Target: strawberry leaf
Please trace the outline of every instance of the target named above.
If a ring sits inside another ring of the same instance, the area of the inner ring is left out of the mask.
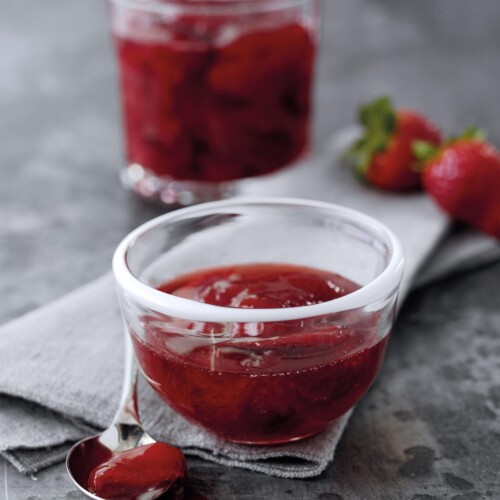
[[[385,151],[387,149],[389,142],[395,131],[397,119],[396,113],[392,105],[390,98],[386,96],[383,96],[370,103],[361,107],[358,114],[358,119],[364,130],[363,136],[359,139],[346,151],[345,156],[351,159],[354,164],[356,173],[361,176],[365,175],[375,154]]]

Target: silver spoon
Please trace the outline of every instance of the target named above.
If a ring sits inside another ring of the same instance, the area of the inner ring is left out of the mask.
[[[94,468],[107,460],[110,454],[115,454],[157,442],[142,428],[137,405],[137,389],[138,367],[129,335],[125,333],[125,367],[121,401],[117,412],[110,427],[101,433],[78,442],[69,451],[66,461],[66,467],[70,477],[78,489],[92,499],[101,500],[103,499],[88,491],[87,484],[90,473]],[[164,494],[173,484],[167,486],[148,491],[135,498],[142,500],[153,500]]]

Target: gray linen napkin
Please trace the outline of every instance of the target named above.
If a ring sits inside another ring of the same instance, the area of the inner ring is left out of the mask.
[[[110,423],[118,404],[123,364],[122,339],[122,324],[114,290],[113,277],[109,274],[41,309],[29,314],[2,327],[0,335],[0,392],[17,398],[3,396],[0,412],[0,453],[22,472],[31,472],[60,460],[68,447],[63,445],[81,438]],[[186,453],[196,455],[228,465],[235,465],[280,476],[305,477],[317,474],[326,467],[344,427],[347,417],[329,428],[325,434],[301,443],[265,448],[236,445],[225,442],[193,426],[163,404],[144,381],[140,387],[140,409],[144,424],[153,436],[182,447]],[[275,459],[286,457],[290,459],[280,461]]]
[[[30,473],[63,459],[70,443],[109,425],[118,404],[121,384],[123,357],[122,326],[114,290],[113,277],[108,274],[53,303],[5,325],[0,330],[0,453],[21,472]],[[336,202],[368,212],[391,227],[401,239],[407,258],[406,273],[402,283],[401,298],[405,297],[418,272],[418,285],[459,268],[464,263],[469,266],[500,257],[500,248],[493,240],[468,233],[459,234],[450,239],[437,251],[435,263],[421,270],[421,266],[447,231],[448,223],[428,199],[420,195],[392,195],[378,192],[362,185],[346,169],[333,167],[333,160],[352,133],[348,131],[335,138],[321,157],[314,162],[282,173],[263,182],[248,181],[243,195],[295,196]],[[164,405],[143,381],[140,387],[140,410],[146,428],[155,437],[181,447],[186,453],[231,466],[236,466],[283,477],[310,477],[320,474],[332,459],[338,442],[349,417],[345,416],[320,435],[300,442],[270,447],[252,447],[227,443],[195,427]]]

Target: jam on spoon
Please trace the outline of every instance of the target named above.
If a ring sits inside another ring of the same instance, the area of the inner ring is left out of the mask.
[[[88,478],[88,491],[104,499],[137,499],[146,494],[152,495],[157,492],[173,491],[176,486],[181,489],[183,480],[187,473],[186,462],[180,450],[164,443],[159,442],[146,445],[126,451],[112,454],[109,459],[94,468]],[[155,496],[149,496],[146,498],[155,498]]]
[[[72,447],[67,456],[66,465],[70,478],[81,492],[93,498],[132,500],[153,500],[157,498],[182,498],[184,493],[184,480],[187,475],[187,464],[181,451],[164,443],[158,443],[142,428],[137,401],[137,378],[138,370],[129,335],[125,335],[125,366],[121,401],[117,412],[110,426],[101,433],[81,440]]]

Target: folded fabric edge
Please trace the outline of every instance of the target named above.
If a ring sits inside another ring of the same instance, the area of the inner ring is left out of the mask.
[[[188,456],[194,456],[226,466],[235,467],[283,478],[307,478],[319,476],[326,469],[333,459],[334,449],[331,457],[328,457],[321,461],[303,459],[294,464],[291,460],[284,465],[278,462],[264,459],[260,461],[243,461],[220,456],[201,449],[193,448],[188,448],[183,450]],[[64,461],[73,443],[66,443],[57,447],[46,449],[21,449],[5,451],[0,451],[0,456],[13,465],[18,472],[27,475],[34,474],[48,467]],[[43,453],[43,458],[37,459],[32,457]],[[296,455],[289,458],[298,459]]]
[[[336,448],[351,415],[352,410],[342,417],[339,425],[332,438],[330,449],[323,457],[319,458],[310,453],[299,451],[295,448],[288,451],[281,449],[277,451],[265,451],[258,456],[250,457],[245,455],[245,451],[243,448],[240,459],[233,454],[225,455],[194,447],[182,447],[184,453],[189,456],[194,456],[223,465],[250,470],[268,475],[285,478],[305,478],[318,476],[326,469],[333,459]],[[31,448],[19,448],[0,451],[0,455],[15,467],[21,474],[32,474],[50,466],[65,460],[67,454],[74,441],[59,444],[51,447]]]
[[[74,443],[68,442],[51,448],[29,449],[20,449],[4,451],[0,451],[0,456],[13,465],[18,472],[27,475],[34,474],[48,467],[64,461],[69,450]]]
[[[216,455],[201,449],[185,449],[185,454],[196,456],[200,458],[226,466],[245,469],[273,476],[284,478],[306,478],[318,476],[327,468],[333,458],[333,454],[323,461],[317,461],[303,460],[298,464],[289,463],[282,465],[276,462],[269,462],[265,460],[259,461],[244,461],[227,458],[220,455]]]

